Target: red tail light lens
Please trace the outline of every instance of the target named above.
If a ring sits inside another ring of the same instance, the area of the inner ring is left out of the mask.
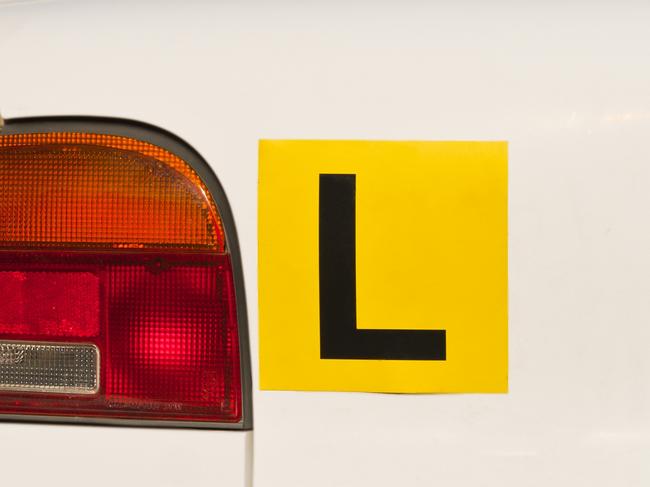
[[[226,244],[226,228],[210,189],[191,164],[159,145],[122,135],[62,131],[0,135],[0,184],[4,190],[0,200],[0,289],[5,297],[0,302],[0,414],[16,416],[69,417],[114,421],[163,422],[198,425],[245,425],[238,302],[231,249]],[[93,355],[87,350],[97,350],[96,388],[82,389],[94,368]]]
[[[101,283],[97,274],[83,271],[73,272],[68,271],[18,270],[21,266],[16,264],[21,257],[11,253],[0,253],[0,259],[8,259],[8,264],[0,267],[9,270],[0,270],[0,288],[5,298],[0,304],[0,335],[7,336],[73,337],[80,338],[99,336],[100,298],[99,287]]]

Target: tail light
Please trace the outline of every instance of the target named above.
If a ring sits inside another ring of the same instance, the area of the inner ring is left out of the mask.
[[[250,375],[244,297],[236,235],[225,195],[206,163],[187,144],[160,130],[140,124],[96,119],[24,119],[8,121],[0,133],[0,409],[3,418],[242,428],[251,427]]]

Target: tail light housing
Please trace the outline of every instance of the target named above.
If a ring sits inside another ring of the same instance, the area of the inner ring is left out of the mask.
[[[0,133],[0,293],[0,418],[248,429],[252,427],[250,364],[243,282],[238,245],[232,216],[223,189],[205,161],[187,144],[165,131],[135,122],[87,118],[9,119]]]

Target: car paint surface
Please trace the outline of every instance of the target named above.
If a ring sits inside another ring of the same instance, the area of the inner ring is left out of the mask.
[[[0,2],[0,108],[4,116],[89,115],[129,118],[155,124],[184,138],[208,160],[226,190],[238,228],[247,291],[253,360],[255,429],[254,433],[8,423],[0,423],[0,465],[5,485],[246,485],[271,486],[443,485],[447,486],[646,485],[650,484],[650,326],[648,224],[650,161],[650,6],[642,2],[545,2],[517,4],[503,0],[494,2],[145,2]],[[257,391],[257,140],[271,138],[430,140],[507,140],[509,144],[509,394],[409,395]]]

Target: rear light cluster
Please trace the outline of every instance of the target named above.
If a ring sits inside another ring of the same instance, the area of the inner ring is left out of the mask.
[[[191,164],[158,145],[123,135],[63,131],[34,133],[11,133],[9,122],[0,136],[0,317],[0,414],[18,417],[29,415],[116,421],[159,422],[204,425],[244,425],[244,403],[240,354],[241,348],[232,255],[226,241],[226,230],[212,193]]]

